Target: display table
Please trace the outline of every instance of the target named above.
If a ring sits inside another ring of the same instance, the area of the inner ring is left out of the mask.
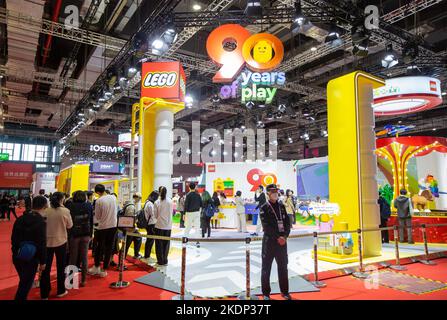
[[[252,220],[252,224],[255,225],[257,224],[257,220],[259,215],[259,209],[256,209],[257,205],[256,203],[247,203],[249,204],[245,204],[245,214],[249,215],[253,215]]]
[[[219,213],[221,213],[225,216],[221,219],[219,219],[219,224],[217,225],[221,228],[237,228],[238,224],[237,220],[236,207],[235,205],[227,204],[228,205],[223,205],[219,207]]]
[[[433,210],[432,212],[414,212],[412,219],[412,225],[431,224],[447,224],[447,211],[437,211]],[[427,243],[447,243],[447,225],[442,227],[431,227],[427,228]],[[416,229],[413,229],[413,240],[416,242],[423,242],[422,232],[420,228]],[[388,226],[398,225],[397,216],[393,213],[388,221]],[[394,235],[393,230],[390,230],[390,241],[393,240],[394,242]],[[406,237],[406,230],[404,233]]]

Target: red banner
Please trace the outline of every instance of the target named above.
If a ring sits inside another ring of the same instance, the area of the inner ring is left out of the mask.
[[[184,100],[185,91],[186,89],[185,74],[180,62],[147,62],[142,65],[141,96],[142,97],[161,98],[178,102]]]
[[[32,181],[33,168],[33,164],[25,164],[11,163],[7,162],[5,163],[0,163],[0,188],[30,188]]]

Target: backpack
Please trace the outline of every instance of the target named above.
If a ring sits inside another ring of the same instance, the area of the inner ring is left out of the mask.
[[[124,216],[126,211],[127,207],[131,205],[135,205],[131,203],[126,205],[118,211],[118,216]]]
[[[37,248],[34,242],[30,241],[23,241],[22,243],[21,241],[19,248],[16,258],[24,262],[28,262],[32,260],[35,256],[37,251]]]
[[[205,210],[205,216],[210,218],[213,217],[216,212],[216,208],[215,208],[214,204],[210,203],[210,205],[209,203]]]
[[[136,214],[137,219],[136,220],[137,227],[141,229],[144,229],[148,227],[148,221],[145,216],[145,210],[144,210],[147,203],[148,202],[146,202],[142,209],[139,210]]]

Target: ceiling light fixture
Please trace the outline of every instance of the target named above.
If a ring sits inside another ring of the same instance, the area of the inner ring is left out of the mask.
[[[393,50],[392,45],[391,43],[386,46],[386,51],[384,56],[381,62],[383,67],[386,68],[390,68],[398,64],[399,61],[398,60],[396,52]]]

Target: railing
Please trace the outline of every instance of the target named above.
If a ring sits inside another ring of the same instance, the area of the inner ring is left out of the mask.
[[[129,233],[123,232],[123,243],[120,250],[119,277],[118,281],[111,284],[111,287],[116,288],[128,287],[129,283],[123,280],[124,260],[125,245],[127,240],[127,236],[138,237],[150,239],[181,242],[182,246],[180,284],[180,294],[172,298],[176,300],[189,300],[194,298],[186,294],[186,268],[187,242],[244,242],[246,245],[246,290],[243,294],[239,296],[239,299],[250,300],[257,299],[256,296],[251,295],[250,282],[250,243],[256,241],[261,241],[263,237],[252,237],[225,239],[226,238],[205,238],[169,237],[153,235],[147,235],[136,233]],[[314,267],[313,274],[314,280],[310,283],[319,288],[327,287],[325,283],[319,280],[318,259],[318,237],[320,236],[337,234],[356,233],[358,237],[358,250],[359,266],[357,272],[352,272],[353,276],[364,279],[369,278],[369,273],[365,270],[363,260],[363,250],[362,241],[363,233],[368,232],[386,231],[393,230],[394,234],[395,254],[395,265],[382,265],[397,270],[407,270],[401,264],[399,250],[399,239],[398,226],[392,226],[393,227],[373,228],[352,230],[325,232],[317,232],[293,235],[289,235],[288,239],[293,239],[311,237],[313,238],[313,253]],[[427,228],[436,227],[447,226],[447,224],[422,224],[403,228],[410,229],[421,229],[424,245],[424,252],[423,259],[416,259],[415,261],[428,265],[437,265],[430,258],[426,232]]]

